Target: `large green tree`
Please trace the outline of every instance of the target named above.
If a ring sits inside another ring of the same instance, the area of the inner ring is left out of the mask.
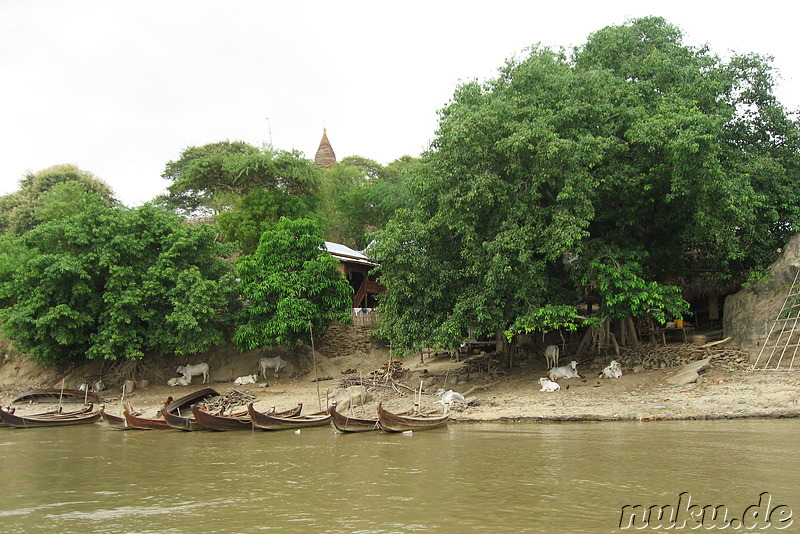
[[[800,190],[792,186],[798,176],[799,126],[772,96],[773,73],[767,59],[752,55],[736,56],[726,63],[705,49],[684,45],[680,29],[655,16],[603,29],[571,54],[536,47],[521,59],[509,60],[494,80],[461,84],[440,116],[439,127],[419,173],[407,184],[415,204],[398,212],[370,249],[381,263],[382,281],[388,290],[382,304],[382,331],[398,346],[411,347],[424,342],[451,346],[472,333],[515,332],[575,325],[581,300],[599,302],[602,317],[638,316],[654,309],[661,319],[686,313],[686,306],[672,282],[711,270],[728,279],[742,280],[749,270],[766,263],[800,223]]]
[[[168,206],[184,213],[210,213],[215,215],[219,227],[228,240],[238,242],[246,253],[252,252],[257,245],[261,233],[274,224],[283,216],[294,218],[308,216],[316,211],[319,200],[319,187],[322,171],[295,151],[277,151],[269,147],[257,148],[242,142],[225,141],[185,149],[178,160],[168,163],[162,176],[172,182],[168,187],[168,194],[160,200]]]
[[[109,186],[89,172],[70,164],[51,166],[35,173],[27,174],[20,182],[20,189],[13,193],[0,197],[0,233],[22,234],[44,221],[80,212],[90,203],[97,202],[110,206],[116,202],[112,191]]]
[[[325,331],[334,320],[347,321],[352,307],[352,288],[337,267],[339,262],[325,249],[321,231],[313,220],[282,218],[274,229],[264,232],[255,253],[238,258],[237,266],[241,280],[241,292],[245,305],[234,339],[240,349],[247,350],[263,346],[295,346],[309,342],[312,331],[318,333]]]
[[[370,232],[383,228],[396,211],[409,202],[408,193],[405,182],[418,164],[419,160],[408,156],[404,156],[384,166],[370,159],[358,156],[348,156],[324,172],[321,190],[320,220],[324,221],[325,234],[328,239],[361,250],[370,242]]]
[[[139,358],[147,353],[182,354],[199,352],[225,340],[225,324],[231,320],[226,315],[238,305],[237,285],[231,263],[224,259],[228,251],[215,240],[216,233],[209,225],[186,226],[173,214],[148,206],[132,210],[93,203],[80,213],[43,223],[16,239],[6,238],[0,242],[0,329],[22,351],[29,353],[39,362],[48,364],[86,358]]]

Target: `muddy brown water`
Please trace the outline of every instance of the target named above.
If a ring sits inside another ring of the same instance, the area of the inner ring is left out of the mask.
[[[772,508],[781,505],[792,510],[794,524],[782,532],[800,530],[800,420],[739,420],[589,423],[509,423],[453,424],[446,428],[402,435],[380,433],[341,435],[326,427],[284,432],[241,432],[117,431],[98,425],[37,429],[0,429],[0,533],[157,533],[342,532],[365,533],[447,532],[552,532],[591,533],[618,532],[623,506],[679,505],[679,494],[690,495],[693,504],[725,506],[731,517],[738,517],[768,491]]]

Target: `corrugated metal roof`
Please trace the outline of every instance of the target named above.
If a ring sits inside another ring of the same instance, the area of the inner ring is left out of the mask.
[[[342,261],[365,264],[366,265],[376,266],[377,263],[370,261],[363,252],[352,249],[344,245],[326,241],[325,246],[329,253],[333,256]]]

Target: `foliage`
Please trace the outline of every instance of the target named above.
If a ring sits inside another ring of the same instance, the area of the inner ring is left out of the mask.
[[[317,195],[321,171],[309,160],[303,159],[298,151],[276,151],[269,147],[259,149],[245,143],[224,141],[185,149],[178,160],[167,163],[162,177],[172,182],[168,187],[168,194],[162,201],[169,206],[187,213],[206,210],[216,213],[235,207],[237,200],[255,191],[266,190],[282,194],[285,198],[298,197],[308,198]]]
[[[379,228],[383,228],[396,211],[409,201],[404,183],[418,163],[418,159],[405,156],[399,158],[385,167],[372,160],[358,156],[348,156],[325,172],[322,188],[321,220],[325,221],[326,236],[329,240],[345,244],[359,250],[363,249],[369,242],[369,234]]]
[[[112,205],[115,201],[110,187],[89,172],[84,171],[73,165],[66,165],[56,165],[32,174],[27,174],[20,182],[20,188],[17,192],[0,197],[0,233],[24,234],[41,222],[77,213],[85,209],[87,204],[98,202],[106,206]]]
[[[724,279],[742,281],[749,271],[770,261],[800,221],[800,189],[793,186],[800,168],[800,127],[772,96],[772,71],[768,59],[748,54],[723,62],[706,49],[684,46],[680,30],[655,16],[600,30],[572,54],[534,47],[525,58],[509,60],[493,81],[463,83],[441,113],[438,131],[418,170],[406,184],[412,202],[379,231],[370,250],[381,264],[381,280],[388,290],[381,303],[383,333],[396,345],[410,347],[420,343],[455,344],[473,333],[511,332],[569,326],[574,315],[566,310],[586,299],[599,300],[602,314],[617,317],[647,314],[681,317],[687,306],[669,280],[702,271],[715,270]]]
[[[326,251],[319,226],[313,220],[281,218],[275,228],[263,233],[256,251],[251,255],[243,256],[236,262],[241,280],[241,295],[246,302],[234,339],[241,351],[263,346],[281,345],[294,346],[310,341],[310,326],[317,333],[324,331],[335,320],[347,322],[352,305],[352,289],[337,267],[339,262]]]
[[[4,334],[21,350],[30,353],[37,361],[47,364],[83,358],[139,358],[149,352],[183,354],[199,352],[224,341],[223,328],[227,312],[233,310],[238,302],[232,265],[223,259],[226,249],[214,241],[215,233],[208,225],[184,226],[176,216],[150,206],[131,210],[90,203],[83,212],[43,223],[19,238],[5,241],[0,251],[0,322]]]

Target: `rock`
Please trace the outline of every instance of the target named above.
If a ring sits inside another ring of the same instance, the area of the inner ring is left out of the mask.
[[[126,380],[123,385],[122,389],[124,393],[129,394],[135,391],[136,387],[135,382],[132,380]]]
[[[144,379],[142,380],[136,381],[136,388],[139,389],[143,389],[147,388],[150,384],[149,380]]]
[[[679,371],[665,379],[666,382],[670,384],[681,386],[695,382],[699,377],[699,371],[708,366],[711,360],[709,357],[705,359],[689,363],[682,367]]]

